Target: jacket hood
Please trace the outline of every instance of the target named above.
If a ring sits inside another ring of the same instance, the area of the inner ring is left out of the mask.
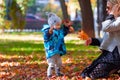
[[[44,27],[41,29],[42,32],[47,29],[51,27],[50,26],[46,24],[42,26]]]

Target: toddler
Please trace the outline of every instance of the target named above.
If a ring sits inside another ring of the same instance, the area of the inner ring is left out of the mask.
[[[62,22],[60,18],[61,17],[59,17],[54,13],[51,12],[47,14],[48,16],[48,22],[49,26],[45,27],[44,26],[42,30],[44,39],[44,45],[46,53],[47,63],[48,63],[47,76],[48,78],[52,77],[52,72],[54,68],[55,70],[55,72],[57,76],[63,76],[63,75],[60,71],[61,65],[62,67],[62,63],[61,56],[62,56],[66,54],[66,47],[64,42],[64,38],[69,32],[73,32],[74,30],[72,26],[71,28],[72,22],[70,21],[66,21]]]

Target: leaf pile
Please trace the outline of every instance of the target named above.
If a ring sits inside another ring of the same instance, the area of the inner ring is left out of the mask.
[[[32,80],[30,79],[35,80],[48,80],[46,76],[46,72],[48,65],[47,65],[45,57],[43,56],[38,55],[38,56],[33,55],[23,56],[12,56],[6,57],[6,56],[1,54],[0,57],[0,80]],[[70,53],[68,54],[62,58],[63,62],[62,71],[64,74],[64,76],[63,77],[59,77],[55,76],[55,72],[52,78],[49,80],[81,80],[83,79],[79,76],[81,72],[86,66],[90,64],[92,60],[91,59],[87,57],[78,56],[74,56],[72,55],[74,54]],[[117,75],[114,75],[110,76],[109,80],[118,80],[119,76]],[[95,57],[90,57],[93,58]]]

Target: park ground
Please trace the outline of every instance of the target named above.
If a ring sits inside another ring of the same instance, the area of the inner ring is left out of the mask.
[[[11,33],[5,33],[0,35],[0,80],[47,80],[46,75],[46,71],[48,66],[46,60],[44,48],[42,34],[39,32],[26,32],[28,33],[22,32],[13,32]],[[67,54],[62,57],[63,64],[62,68],[62,72],[66,75],[62,77],[57,77],[54,75],[52,80],[82,80],[79,75],[80,75],[81,71],[93,61],[96,57],[100,55],[100,51],[98,47],[92,46],[84,46],[84,41],[77,38],[77,34],[76,33],[74,34],[70,34],[65,37],[65,41],[67,49]],[[107,79],[103,79],[106,80],[119,80],[117,75],[112,75]],[[99,80],[101,80],[100,78]]]

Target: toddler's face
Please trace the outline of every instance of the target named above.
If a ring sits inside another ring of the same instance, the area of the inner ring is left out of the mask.
[[[61,22],[60,22],[56,23],[57,24],[53,27],[58,30],[61,28]]]

